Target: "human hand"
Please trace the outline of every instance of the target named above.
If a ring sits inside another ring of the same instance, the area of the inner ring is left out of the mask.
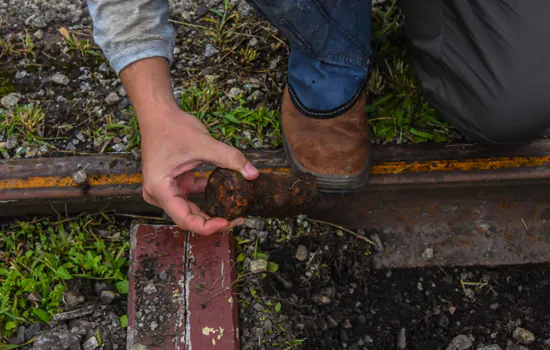
[[[180,228],[204,235],[208,235],[244,224],[245,218],[238,218],[230,222],[222,218],[211,218],[187,198],[188,194],[204,192],[207,180],[203,178],[195,178],[193,171],[197,166],[205,162],[210,163],[222,168],[232,169],[238,171],[248,180],[255,180],[258,175],[258,170],[236,149],[212,138],[203,124],[193,116],[176,108],[167,107],[153,112],[156,116],[142,116],[141,120],[154,121],[150,123],[146,121],[142,127],[143,196],[145,201],[163,209]]]

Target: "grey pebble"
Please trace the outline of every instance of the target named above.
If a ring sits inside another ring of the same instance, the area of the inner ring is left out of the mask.
[[[433,248],[426,248],[422,254],[422,259],[426,261],[433,259],[434,255],[434,252]]]
[[[86,350],[94,350],[98,348],[99,346],[98,340],[97,340],[95,336],[90,338],[83,344],[83,349]]]
[[[297,248],[295,256],[297,260],[301,261],[305,261],[307,258],[308,252],[307,248],[303,245],[299,245]]]
[[[18,71],[15,75],[15,79],[20,79],[25,78],[28,74],[28,72],[24,70],[22,71]]]
[[[21,97],[17,94],[15,93],[11,93],[5,96],[0,100],[1,104],[7,108],[10,108],[14,106],[19,102],[20,98]]]
[[[155,284],[151,283],[149,283],[144,287],[144,291],[145,293],[150,295],[156,293],[157,291]]]
[[[99,71],[106,73],[109,72],[110,69],[108,64],[104,62],[105,63],[103,63],[98,67]]]
[[[204,57],[207,58],[208,58],[215,55],[219,52],[215,47],[208,43],[207,43],[205,47],[204,53]]]
[[[255,37],[253,37],[249,40],[248,45],[252,47],[253,47],[257,45],[258,43],[258,39]]]
[[[86,299],[85,298],[82,294],[78,292],[68,291],[63,294],[63,299],[67,307],[67,308],[71,309],[80,304],[84,303]]]
[[[69,142],[66,147],[65,149],[68,151],[72,151],[73,152],[77,151],[76,146],[71,142]]]
[[[44,36],[44,31],[40,29],[38,30],[34,33],[34,35],[38,40],[42,40]]]
[[[264,272],[267,270],[268,262],[265,260],[261,259],[258,259],[250,261],[250,272],[254,274],[262,272]]]
[[[236,87],[232,87],[228,93],[228,95],[230,98],[234,98],[242,94],[243,92],[242,90]]]
[[[399,350],[403,350],[407,349],[406,330],[405,328],[401,328],[397,336],[396,347]]]
[[[520,343],[523,344],[527,345],[533,343],[536,339],[533,333],[530,331],[526,329],[521,327],[517,327],[514,331],[513,334],[513,338]]]
[[[108,94],[108,95],[105,99],[105,100],[108,105],[112,105],[120,101],[120,98],[116,92],[112,92]]]
[[[18,142],[15,135],[11,135],[7,140],[4,146],[4,147],[6,150],[10,150],[14,149],[18,146]]]
[[[255,230],[260,231],[264,230],[265,226],[265,221],[262,219],[258,217],[248,217],[245,223],[245,226],[251,229],[257,229]],[[244,136],[247,131],[244,131],[243,134]]]
[[[102,291],[100,298],[101,302],[106,305],[111,304],[113,300],[115,300],[117,296],[117,294],[112,291],[106,290],[104,291]]]
[[[122,152],[126,151],[126,148],[127,146],[121,143],[117,143],[112,146],[113,151],[118,152]]]
[[[43,28],[47,27],[47,23],[43,16],[36,16],[32,21],[32,26],[36,27],[34,28],[39,28],[43,29]]]
[[[375,250],[378,252],[383,252],[385,249],[383,244],[378,234],[372,234],[370,237],[370,238],[375,244]]]
[[[75,137],[82,142],[86,142],[86,137],[82,134],[84,133],[80,132],[76,134]]]
[[[62,85],[68,85],[70,81],[70,79],[65,75],[61,73],[56,73],[51,77],[51,81],[57,84]]]
[[[473,344],[471,340],[467,335],[461,334],[453,338],[451,342],[447,347],[446,350],[464,350],[468,349],[473,346]]]
[[[67,331],[49,331],[41,334],[33,343],[32,350],[40,350],[63,349],[81,349],[80,344],[81,336],[71,333]]]
[[[259,312],[263,312],[264,311],[264,307],[260,304],[259,303],[255,303],[253,306],[253,309]]]

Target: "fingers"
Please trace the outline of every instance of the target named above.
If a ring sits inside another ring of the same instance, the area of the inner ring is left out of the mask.
[[[172,219],[177,226],[183,229],[188,230],[201,235],[210,235],[217,232],[226,231],[240,225],[244,224],[245,219],[241,218],[236,219],[229,222],[225,219],[221,218],[211,218],[206,213],[202,212],[196,204],[188,201],[179,195],[180,190],[176,187],[178,184],[174,182],[174,186],[165,185],[157,189],[157,202]]]
[[[246,222],[246,218],[238,218],[233,220],[232,220],[229,225],[230,229],[235,228],[235,227],[243,225]]]
[[[181,197],[173,197],[163,204],[166,212],[179,227],[183,229],[188,230],[201,235],[210,235],[221,231],[229,230],[229,223],[227,220],[220,218],[210,218],[210,219],[199,213],[194,213],[190,206],[190,203]]]
[[[230,169],[240,172],[246,180],[253,180],[257,178],[259,174],[258,170],[252,165],[240,151],[233,147],[227,145],[221,142],[216,141],[211,144],[207,158],[205,160],[219,167]]]

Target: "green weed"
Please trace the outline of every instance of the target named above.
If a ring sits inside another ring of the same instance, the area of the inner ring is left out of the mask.
[[[39,146],[43,145],[50,146],[46,141],[50,140],[44,137],[45,121],[46,114],[38,104],[27,104],[23,105],[16,105],[10,110],[0,110],[0,132],[3,132],[8,139],[12,134],[30,146]]]
[[[220,46],[224,46],[229,39],[233,32],[227,30],[228,24],[239,15],[233,11],[234,5],[227,0],[224,0],[224,9],[222,13],[214,9],[209,10],[216,16],[212,17],[207,17],[203,19],[205,21],[209,23],[213,24],[213,28],[209,28],[206,33],[213,38],[216,45]]]
[[[260,53],[257,51],[251,48],[243,48],[239,51],[239,55],[242,57],[241,62],[246,65],[250,65],[253,62],[259,57]]]
[[[306,339],[304,338],[300,339],[296,339],[288,341],[285,342],[285,348],[282,350],[288,350],[299,349],[301,345],[302,345],[305,343]]]
[[[32,38],[31,34],[29,34],[28,30],[25,30],[25,34],[10,35],[4,39],[0,39],[0,59],[5,58],[26,58],[30,56],[36,57],[36,52],[34,51],[35,45]]]
[[[213,137],[221,141],[237,146],[244,146],[258,148],[269,138],[274,148],[281,144],[280,124],[278,112],[270,110],[264,107],[260,107],[253,109],[247,107],[245,101],[240,97],[229,99],[216,87],[208,82],[200,84],[193,84],[183,90],[180,106],[183,110],[192,114],[204,123]]]
[[[58,31],[62,35],[67,46],[67,52],[75,52],[83,56],[87,56],[91,55],[96,56],[100,56],[102,55],[100,50],[93,42],[86,38],[80,38],[78,34],[70,31],[64,27],[61,27]],[[79,35],[82,36],[82,34]]]
[[[373,33],[372,42],[374,55],[372,72],[368,87],[369,100],[366,107],[366,111],[375,137],[384,142],[395,142],[399,143],[412,142],[446,142],[450,140],[452,128],[445,122],[441,121],[436,110],[425,101],[417,82],[412,65],[408,64],[409,58],[408,43],[402,31],[402,25],[403,17],[400,9],[397,5],[397,0],[393,0],[390,4],[373,8]]]
[[[127,257],[129,244],[124,238],[128,230],[107,214],[85,215],[68,219],[44,219],[29,222],[17,221],[0,225],[0,335],[5,339],[9,338],[21,323],[47,322],[62,306],[62,296],[68,281],[76,278],[121,281],[126,280],[128,264]],[[35,298],[28,298],[31,292]]]
[[[114,144],[114,140],[118,139],[122,140],[125,139],[126,151],[130,151],[134,148],[140,146],[141,140],[138,121],[134,110],[131,107],[123,111],[126,116],[125,120],[116,121],[113,114],[107,114],[102,119],[94,120],[92,125],[82,132],[85,136],[93,141],[94,148],[97,152],[102,153],[108,150],[109,146]]]

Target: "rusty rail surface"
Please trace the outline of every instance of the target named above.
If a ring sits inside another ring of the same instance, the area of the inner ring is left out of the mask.
[[[550,141],[542,141],[529,145],[512,148],[493,148],[474,146],[411,146],[407,147],[389,146],[375,147],[372,175],[368,185],[362,192],[351,195],[323,195],[307,214],[312,217],[349,227],[377,233],[385,246],[374,254],[373,262],[376,268],[394,268],[439,265],[495,265],[550,262]],[[141,198],[141,175],[140,162],[129,157],[104,155],[100,156],[0,161],[0,216],[12,216],[35,215],[47,212],[73,212],[110,209],[136,213],[163,213],[156,208],[145,205]],[[247,157],[263,172],[290,171],[283,151],[247,152]],[[195,170],[197,176],[208,176],[213,167],[204,166]],[[203,197],[194,198],[201,206]]]
[[[463,183],[480,183],[510,181],[541,180],[550,180],[550,142],[541,142],[532,145],[509,149],[498,149],[467,147],[436,148],[432,147],[379,147],[374,149],[374,163],[368,188],[383,186],[410,185],[445,185]],[[0,162],[0,201],[8,201],[53,199],[137,196],[141,195],[141,169],[140,162],[129,157],[101,155],[101,156],[7,160]],[[291,171],[282,150],[248,152],[247,156],[262,172],[281,171]],[[196,175],[208,177],[213,167],[202,166],[196,170]]]

